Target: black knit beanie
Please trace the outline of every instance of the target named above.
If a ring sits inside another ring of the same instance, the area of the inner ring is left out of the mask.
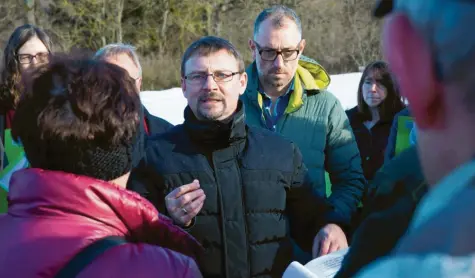
[[[115,145],[102,144],[93,140],[86,142],[81,142],[70,140],[49,140],[40,145],[48,147],[42,148],[35,147],[34,149],[28,149],[25,145],[25,152],[32,167],[65,172],[86,176],[106,181],[110,181],[122,176],[130,171],[133,167],[134,153],[143,153],[143,144],[139,141],[141,131],[138,127],[136,134],[131,140],[125,141]]]

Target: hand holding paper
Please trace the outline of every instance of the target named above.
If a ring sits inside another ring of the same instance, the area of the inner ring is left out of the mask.
[[[328,224],[319,231],[314,239],[312,251],[313,258],[316,258],[348,247],[348,244],[345,233],[343,231],[338,225],[334,224]]]

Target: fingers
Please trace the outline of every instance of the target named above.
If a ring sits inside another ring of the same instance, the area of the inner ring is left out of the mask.
[[[328,253],[331,253],[339,250],[343,248],[336,242],[331,242],[330,247]]]
[[[167,207],[168,211],[172,213],[183,209],[181,208],[185,208],[188,214],[195,208],[193,207],[189,207],[194,201],[206,195],[202,189],[199,189],[194,191],[186,193],[177,199],[170,198],[166,200]]]
[[[203,195],[188,204],[180,209],[178,213],[180,215],[179,217],[182,223],[188,223],[199,213],[203,206],[205,201],[206,197],[207,196]],[[185,212],[186,209],[186,214]]]
[[[203,193],[203,195],[199,197],[188,205],[186,207],[185,205],[185,209],[189,212],[190,215],[196,216],[200,211],[204,204],[204,202],[206,198],[206,197]]]
[[[165,201],[168,212],[174,221],[182,225],[186,224],[190,221],[199,213],[203,206],[206,197],[204,191],[200,187],[198,180],[194,180],[192,183],[181,186],[172,191],[166,196]]]
[[[176,199],[177,198],[191,191],[193,191],[201,187],[198,180],[194,180],[192,183],[183,185],[175,189],[168,194],[167,197]]]
[[[318,256],[322,256],[327,254],[329,253],[331,241],[327,238],[325,240],[324,238],[320,244],[320,248]]]
[[[197,189],[199,190],[192,191],[180,196],[180,197],[176,199],[176,206],[180,208],[180,207],[184,207],[188,204],[192,202],[196,199],[201,197],[205,195],[204,191],[201,189]]]

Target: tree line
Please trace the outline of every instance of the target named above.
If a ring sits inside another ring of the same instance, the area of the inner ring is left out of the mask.
[[[248,40],[252,37],[254,19],[261,10],[274,4],[283,4],[295,9],[302,21],[303,35],[307,42],[305,55],[314,58],[333,74],[358,70],[372,60],[380,59],[380,22],[371,18],[371,10],[375,0],[283,0],[279,1],[257,0],[2,0],[0,4],[0,41],[2,51],[9,36],[16,26],[26,23],[35,24],[45,29],[55,42],[59,51],[68,51],[72,49],[84,49],[95,51],[106,44],[116,42],[130,43],[138,48],[143,69],[143,85],[146,90],[157,90],[178,86],[180,78],[179,70],[181,56],[184,50],[193,40],[205,35],[216,35],[227,39],[237,46],[243,55],[247,63],[251,63],[251,54],[248,48]]]

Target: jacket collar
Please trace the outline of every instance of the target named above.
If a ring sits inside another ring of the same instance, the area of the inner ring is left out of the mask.
[[[300,59],[293,81],[294,88],[290,98],[289,103],[285,111],[286,114],[297,111],[305,102],[307,95],[307,91],[317,91],[321,89],[325,89],[330,83],[330,77],[320,65],[314,61],[306,57]],[[246,71],[248,75],[248,82],[245,94],[249,99],[253,105],[260,107],[262,110],[263,104],[262,95],[258,92],[259,86],[259,81],[256,63],[255,60],[247,69]]]
[[[132,242],[155,244],[193,256],[197,255],[200,250],[200,246],[193,238],[173,224],[170,219],[159,214],[152,204],[137,194],[117,186],[111,183],[87,177],[56,171],[50,171],[33,168],[20,170],[14,173],[11,180],[8,197],[9,205],[8,213],[15,217],[39,217],[62,218],[69,217],[78,219],[78,222],[82,218],[101,226],[111,234],[122,235]]]
[[[198,120],[190,108],[187,106],[184,113],[185,120],[184,125],[185,129],[188,133],[191,139],[196,142],[196,144],[209,149],[218,149],[226,147],[245,138],[247,134],[246,128],[244,106],[241,100],[239,100],[236,112],[228,119],[221,121],[204,121]]]

